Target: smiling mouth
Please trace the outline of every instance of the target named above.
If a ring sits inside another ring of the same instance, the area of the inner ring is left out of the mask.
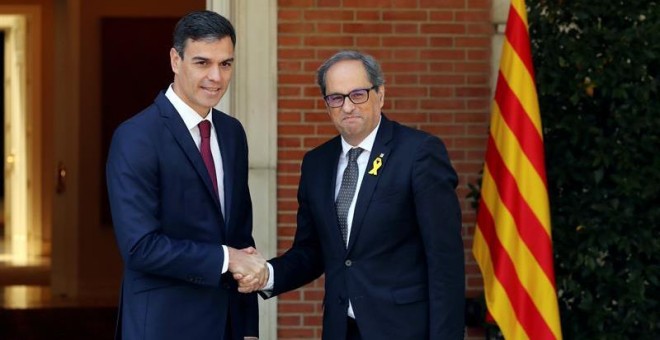
[[[202,88],[202,89],[208,92],[215,93],[213,94],[219,93],[221,89],[219,88],[203,87]]]

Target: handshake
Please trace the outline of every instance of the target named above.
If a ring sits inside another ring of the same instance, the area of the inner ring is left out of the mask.
[[[257,291],[264,288],[269,278],[269,270],[264,258],[255,248],[251,247],[239,249],[228,247],[229,258],[228,271],[232,273],[233,277],[239,284],[238,291],[242,293],[249,293]]]

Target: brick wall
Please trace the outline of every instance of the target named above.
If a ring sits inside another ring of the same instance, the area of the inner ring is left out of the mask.
[[[491,21],[491,0],[278,0],[278,9],[278,250],[280,254],[290,247],[295,232],[296,196],[300,164],[304,153],[337,134],[328,117],[315,80],[315,71],[323,60],[341,49],[358,49],[374,56],[381,62],[386,78],[386,99],[383,111],[392,119],[432,133],[442,138],[447,145],[453,164],[460,176],[458,195],[462,202],[468,296],[476,296],[481,290],[481,277],[470,252],[476,214],[465,197],[469,191],[467,184],[475,182],[482,166],[490,107],[490,39],[493,33]],[[278,307],[278,339],[321,339],[323,283],[322,278],[305,287],[281,296]],[[483,338],[481,331],[469,329],[468,338]]]

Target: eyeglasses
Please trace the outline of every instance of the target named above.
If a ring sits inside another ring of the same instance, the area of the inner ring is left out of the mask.
[[[345,99],[347,96],[353,104],[361,104],[367,102],[369,98],[369,92],[374,89],[378,89],[378,86],[372,86],[371,88],[361,89],[357,89],[352,91],[348,94],[331,94],[323,97],[323,98],[329,107],[334,108],[343,107]]]

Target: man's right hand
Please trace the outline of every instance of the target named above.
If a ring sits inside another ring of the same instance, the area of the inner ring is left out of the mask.
[[[254,248],[250,247],[239,250],[227,246],[229,255],[228,271],[232,273],[234,278],[239,282],[239,291],[243,293],[249,293],[258,290],[266,284],[269,274],[268,268],[265,260],[261,254]]]

